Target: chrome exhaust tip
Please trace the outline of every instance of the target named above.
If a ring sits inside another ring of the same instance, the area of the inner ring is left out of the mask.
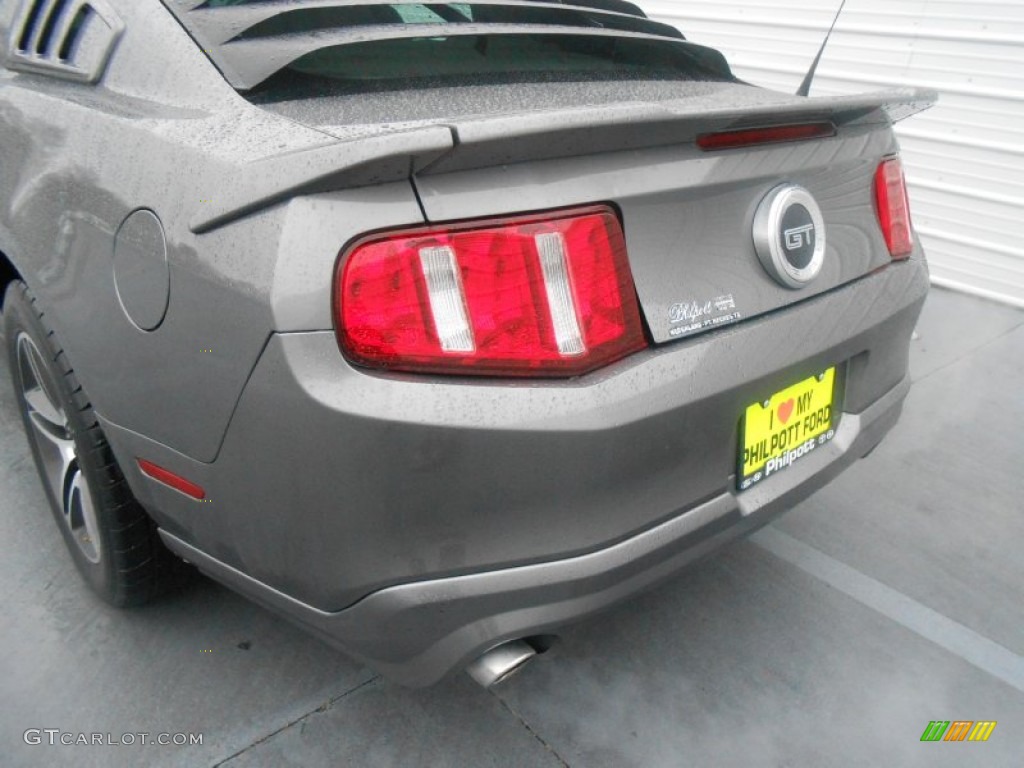
[[[497,646],[484,653],[467,667],[468,674],[480,685],[487,688],[507,678],[537,655],[537,651],[524,640],[512,640]]]

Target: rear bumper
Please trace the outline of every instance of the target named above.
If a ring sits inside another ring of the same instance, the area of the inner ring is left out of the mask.
[[[832,292],[713,333],[649,350],[575,381],[491,383],[377,375],[353,369],[340,358],[332,332],[272,336],[241,398],[216,462],[196,463],[141,436],[104,424],[133,488],[159,524],[168,546],[214,577],[287,615],[400,682],[427,685],[504,639],[540,633],[613,604],[727,541],[756,528],[820,487],[875,446],[896,420],[906,391],[909,340],[927,290],[927,270],[920,254]],[[738,420],[745,406],[829,366],[839,366],[841,419],[834,441],[741,494],[734,489]],[[133,456],[147,458],[206,487],[209,501],[197,503],[136,473]]]
[[[164,543],[212,577],[282,614],[370,665],[394,681],[411,686],[428,686],[466,665],[484,651],[505,640],[540,634],[608,607],[671,576],[683,566],[731,540],[757,529],[819,488],[875,446],[896,421],[911,382],[906,378],[859,415],[845,414],[833,440],[797,464],[741,494],[724,493],[646,531],[604,549],[561,560],[459,576],[403,584],[379,590],[341,612],[324,612],[294,599],[205,554],[164,530]]]

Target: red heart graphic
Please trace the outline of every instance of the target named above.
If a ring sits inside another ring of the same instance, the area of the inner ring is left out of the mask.
[[[792,398],[787,401],[780,404],[777,411],[778,417],[781,423],[786,424],[792,413],[794,404],[794,400]]]

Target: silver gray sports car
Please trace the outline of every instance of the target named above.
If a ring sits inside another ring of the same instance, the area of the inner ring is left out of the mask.
[[[92,589],[115,606],[144,602],[180,579],[183,561],[297,622],[402,684],[427,685],[460,668],[489,685],[546,646],[560,626],[623,600],[795,504],[872,450],[896,421],[909,386],[907,346],[929,284],[925,258],[913,233],[893,122],[930,105],[934,92],[898,90],[852,97],[810,98],[760,89],[736,79],[720,52],[691,43],[626,0],[483,0],[438,5],[389,0],[0,0],[0,264],[4,339],[29,445],[67,549]]]

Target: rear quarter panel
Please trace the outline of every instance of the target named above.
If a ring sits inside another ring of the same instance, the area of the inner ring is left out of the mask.
[[[224,192],[238,166],[265,154],[301,149],[326,142],[327,137],[279,118],[263,116],[233,92],[159,2],[113,2],[126,26],[102,81],[92,86],[0,68],[0,245],[44,306],[95,408],[109,421],[135,430],[203,462],[214,458],[238,396],[273,326],[269,299],[284,207],[272,208],[198,237],[187,226],[197,209]],[[122,310],[113,278],[113,245],[119,226],[131,212],[143,208],[154,211],[164,225],[170,280],[170,302],[162,324],[151,332],[139,331]],[[4,3],[7,24],[17,3]]]

